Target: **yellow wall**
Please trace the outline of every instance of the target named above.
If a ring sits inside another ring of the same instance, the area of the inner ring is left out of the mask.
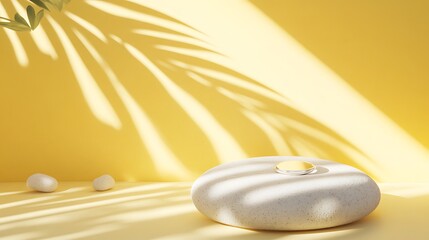
[[[429,2],[424,0],[400,1],[390,1],[386,0],[378,1],[365,0],[361,1],[343,1],[339,0],[323,1],[295,1],[272,0],[268,1],[251,1],[274,20],[286,31],[340,76],[398,124],[427,147],[429,146],[429,103],[428,88],[429,70],[428,66],[429,58],[429,18],[427,12],[429,8]]]
[[[429,165],[428,153],[429,139],[429,102],[425,94],[429,86],[424,80],[429,77],[428,59],[429,17],[423,13],[428,6],[424,1],[391,2],[333,1],[204,1],[191,0],[173,1],[92,1],[71,1],[63,14],[54,13],[43,21],[41,27],[31,34],[0,29],[0,181],[21,181],[33,172],[43,172],[64,180],[89,180],[107,172],[120,180],[190,180],[216,164],[246,157],[273,155],[302,155],[326,158],[356,166],[381,181],[429,180],[425,170]],[[4,16],[4,8],[10,16],[17,10],[16,1],[1,1],[0,15]]]

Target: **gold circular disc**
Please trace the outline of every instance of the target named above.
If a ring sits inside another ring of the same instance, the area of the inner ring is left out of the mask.
[[[304,175],[312,172],[315,170],[315,166],[309,162],[294,160],[291,161],[285,161],[278,164],[276,166],[275,171],[279,173],[285,174],[300,175]]]

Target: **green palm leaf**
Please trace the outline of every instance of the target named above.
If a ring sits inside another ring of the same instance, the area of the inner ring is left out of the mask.
[[[27,14],[30,24],[32,30],[33,30],[39,25],[40,21],[44,14],[44,10],[43,9],[38,12],[36,16],[36,14],[34,8],[32,6],[28,6],[27,9]]]
[[[28,0],[32,3],[43,9],[36,13],[35,9],[31,5],[27,6],[27,14],[29,22],[27,22],[20,14],[16,13],[13,20],[7,18],[1,17],[0,18],[5,21],[0,22],[0,26],[8,28],[17,31],[26,31],[35,30],[39,24],[44,15],[44,10],[50,11],[48,5],[55,8],[60,11],[61,11],[66,4],[70,2],[70,0]]]
[[[14,18],[16,22],[26,26],[29,28],[30,28],[29,24],[27,22],[22,16],[17,13],[16,13],[14,17]]]
[[[40,7],[49,11],[49,9],[43,1],[39,0],[31,0],[29,1],[35,4]]]
[[[34,24],[36,16],[34,8],[31,6],[27,6],[26,11],[27,9],[27,16],[29,20],[30,24],[30,25],[33,31],[35,29]]]
[[[34,24],[34,28],[36,28],[39,24],[44,15],[44,11],[43,9],[39,11],[36,16],[35,20],[33,24]]]
[[[0,22],[0,26],[2,26],[12,30],[19,31],[29,31],[31,28],[27,25],[25,25],[21,23],[13,21],[9,22]]]

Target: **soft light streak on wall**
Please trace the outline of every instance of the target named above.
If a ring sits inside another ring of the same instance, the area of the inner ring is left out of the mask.
[[[261,107],[260,103],[253,99],[250,99],[239,95],[226,89],[219,87],[217,91],[229,98],[239,103],[243,106],[242,112],[244,116],[245,116],[252,122],[261,129],[271,143],[278,155],[293,155],[293,153],[284,139],[280,131],[274,127],[276,126],[271,124],[271,123],[262,117],[257,111],[256,106]]]
[[[87,30],[87,31],[95,36],[103,42],[105,43],[107,42],[107,38],[106,37],[100,29],[91,23],[84,19],[70,12],[66,11],[65,14],[72,20]]]
[[[212,86],[211,82],[207,80],[199,75],[193,72],[188,71],[187,74],[190,78],[203,85],[207,87],[211,87]]]
[[[195,177],[181,162],[163,140],[149,117],[119,80],[114,72],[90,42],[79,32],[76,29],[74,32],[94,58],[100,65],[106,74],[116,91],[128,112],[138,133],[143,145],[147,150],[156,169],[161,178],[166,180],[191,179]]]
[[[82,91],[82,93],[92,113],[102,122],[116,129],[120,129],[122,125],[120,120],[109,101],[100,88],[81,58],[70,39],[60,25],[54,20],[48,16],[46,18],[55,30],[62,44],[77,81]]]
[[[429,153],[426,149],[362,96],[348,85],[336,74],[327,67],[257,8],[247,1],[215,1],[205,2],[188,0],[178,2],[146,1],[146,5],[185,22],[192,22],[194,27],[201,30],[211,37],[212,42],[224,53],[234,60],[236,70],[241,72],[288,97],[301,112],[331,129],[368,156],[377,168],[374,173],[379,180],[404,181],[425,180],[429,179],[425,169],[429,169]],[[240,9],[239,13],[226,9]]]
[[[260,116],[257,114],[251,111],[247,110],[243,110],[243,114],[251,121],[261,129],[267,136],[269,140],[270,140],[278,155],[293,155],[293,153],[284,139],[280,132],[275,128],[268,122]]]
[[[49,38],[43,28],[42,24],[40,24],[34,31],[30,31],[30,35],[38,49],[43,53],[49,56],[54,60],[58,58],[58,56]],[[20,15],[24,17],[29,22],[26,11],[22,5],[16,0],[12,0],[12,3],[15,8]]]
[[[29,60],[26,52],[16,32],[5,28],[2,29],[5,31],[6,35],[9,39],[16,56],[18,63],[23,67],[24,67],[28,66],[29,62]],[[9,17],[6,11],[1,3],[0,4],[0,15],[9,18]]]
[[[143,29],[134,29],[133,32],[140,35],[150,36],[155,37],[160,39],[164,39],[174,41],[181,43],[186,43],[194,46],[198,46],[207,49],[214,51],[214,47],[207,43],[197,39],[182,35],[163,32],[151,30]]]
[[[196,73],[212,78],[218,81],[227,83],[238,87],[255,93],[277,102],[287,105],[291,104],[287,99],[287,98],[279,93],[264,86],[249,82],[239,78],[223,72],[194,65],[175,60],[170,60],[171,63],[177,66],[188,70],[195,74]]]
[[[96,8],[109,14],[127,19],[131,19],[131,20],[150,23],[155,25],[176,31],[194,37],[198,39],[204,39],[207,37],[201,33],[183,25],[169,20],[150,15],[140,12],[107,2],[103,1],[91,0],[86,0],[87,4],[88,4]],[[137,1],[130,1],[138,4],[142,4]]]
[[[35,30],[30,32],[30,34],[39,50],[43,53],[49,56],[54,60],[58,59],[58,55],[55,49],[45,31],[43,27],[44,26],[39,25]]]
[[[244,151],[234,138],[215,118],[203,105],[190,94],[181,88],[166,75],[139,50],[128,43],[124,43],[125,48],[138,60],[147,68],[148,68],[163,86],[173,99],[175,99],[179,105],[191,118],[200,128],[205,134],[210,141],[218,157],[220,162],[230,161],[233,159],[240,159],[246,157],[246,153]]]

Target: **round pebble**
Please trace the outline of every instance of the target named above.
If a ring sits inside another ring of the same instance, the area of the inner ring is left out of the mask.
[[[262,230],[305,230],[326,228],[342,225],[356,221],[371,213],[378,206],[380,199],[380,191],[376,183],[367,175],[361,171],[345,164],[312,158],[298,157],[261,157],[227,163],[210,169],[194,182],[191,193],[193,202],[197,209],[202,213],[215,221],[229,225],[246,228]],[[276,166],[285,161],[303,161],[314,165],[315,170],[305,174],[284,174],[276,171]]]
[[[26,182],[27,186],[27,187],[33,190],[41,192],[53,192],[57,189],[58,183],[56,179],[50,176],[44,174],[38,173],[29,176]]]
[[[108,190],[114,187],[115,183],[115,181],[113,177],[109,175],[105,174],[107,175],[103,175],[93,180],[93,186],[96,191],[103,191]]]

